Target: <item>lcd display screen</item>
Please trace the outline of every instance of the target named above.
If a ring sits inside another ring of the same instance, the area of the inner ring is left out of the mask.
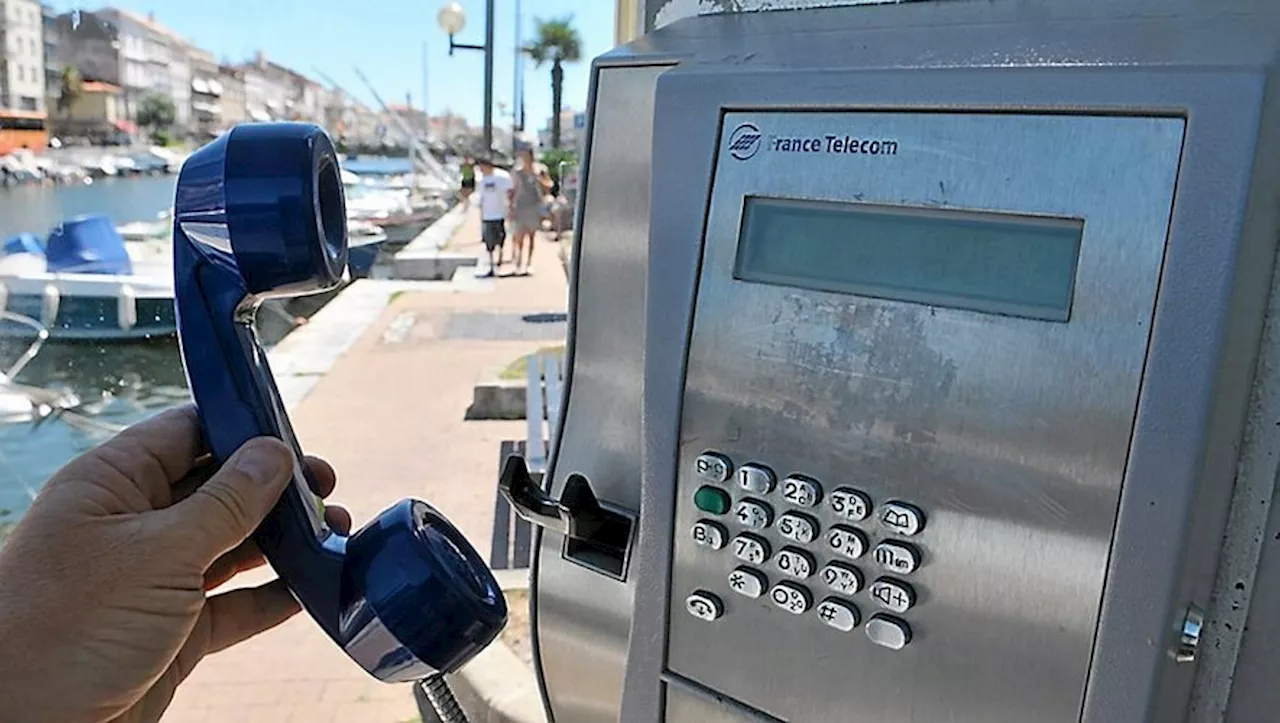
[[[1084,221],[1077,219],[853,203],[797,200],[752,196],[745,199],[734,277],[742,280],[1062,322],[1069,318]]]

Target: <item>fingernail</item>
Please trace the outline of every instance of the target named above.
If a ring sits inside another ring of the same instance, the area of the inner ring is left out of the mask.
[[[256,443],[243,448],[235,458],[234,467],[245,474],[254,479],[265,482],[274,480],[283,474],[286,468],[287,460],[286,456],[278,446],[264,443]]]

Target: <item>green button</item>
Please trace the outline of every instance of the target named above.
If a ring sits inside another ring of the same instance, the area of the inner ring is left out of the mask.
[[[730,496],[721,489],[710,486],[703,486],[695,492],[694,501],[697,508],[710,514],[719,515],[725,514],[730,509]]]

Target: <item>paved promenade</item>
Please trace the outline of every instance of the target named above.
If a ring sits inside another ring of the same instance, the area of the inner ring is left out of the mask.
[[[349,507],[358,526],[403,496],[421,496],[443,510],[486,557],[489,551],[500,441],[524,438],[523,421],[463,421],[475,382],[527,352],[563,342],[563,323],[522,324],[522,315],[564,313],[568,298],[556,244],[539,239],[532,276],[503,278],[448,286],[446,281],[392,293],[380,314],[365,307],[364,315],[375,319],[334,363],[290,411],[304,450],[327,458],[338,471],[340,483],[332,500]],[[206,658],[180,690],[164,720],[168,723],[283,723],[287,721],[393,723],[419,720],[410,686],[377,683],[350,661],[304,614],[240,647]],[[356,321],[342,318],[344,310],[361,304],[342,304],[342,295],[301,330],[281,344],[271,360],[278,373],[324,356],[324,349],[310,348],[349,331]],[[456,232],[450,250],[481,255],[478,216],[474,207]],[[271,576],[265,572],[248,577],[256,583]]]

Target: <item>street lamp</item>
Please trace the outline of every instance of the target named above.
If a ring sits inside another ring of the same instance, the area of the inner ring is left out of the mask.
[[[451,2],[442,6],[437,15],[437,20],[439,25],[449,36],[452,42],[452,37],[464,29],[466,20],[465,11],[458,2]],[[453,44],[451,41],[451,55],[453,48]]]
[[[493,72],[494,0],[486,0],[485,44],[481,45],[455,43],[454,36],[462,31],[466,23],[466,14],[459,2],[449,2],[442,6],[437,15],[437,20],[440,27],[449,37],[449,53],[451,57],[455,49],[478,50],[485,52],[484,75],[484,117],[483,140],[486,153],[492,151],[492,138]]]

